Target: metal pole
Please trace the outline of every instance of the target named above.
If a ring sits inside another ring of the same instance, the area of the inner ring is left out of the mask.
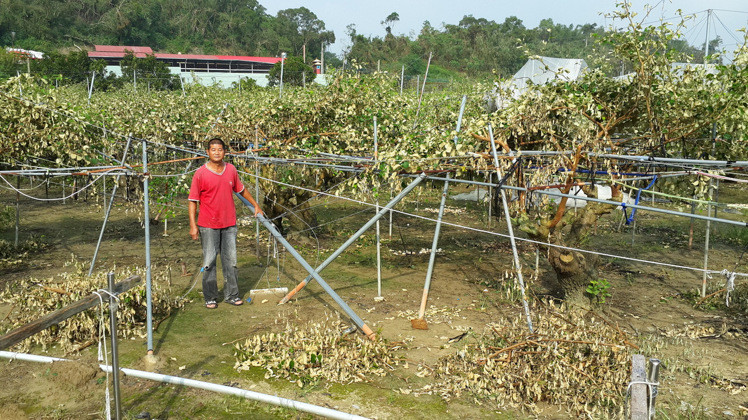
[[[144,180],[144,212],[145,234],[145,250],[146,272],[146,285],[147,320],[146,324],[147,332],[147,354],[153,354],[153,348],[152,305],[151,261],[150,244],[150,229],[149,206],[149,177],[147,163],[147,142],[143,139],[142,144],[143,170]]]
[[[96,73],[94,72],[92,72],[91,84],[90,85],[88,93],[88,104],[90,104],[90,99],[92,94],[95,78]]]
[[[432,56],[432,53],[430,52],[424,77],[423,85],[422,85],[419,97],[416,119],[417,120],[420,110],[422,100],[424,93],[431,60]]]
[[[383,208],[371,219],[355,233],[328,258],[316,268],[315,272],[319,273],[325,268],[354,242],[369,228],[378,220],[383,216],[399,202],[422,181],[426,177],[425,173],[422,173]],[[297,293],[304,288],[311,279],[312,276],[308,276],[282,299],[279,303],[282,304],[287,302]]]
[[[709,216],[705,216],[697,214],[690,214],[671,210],[632,204],[625,204],[625,207],[645,211],[649,211],[666,214],[689,217],[695,219],[706,220],[745,227],[748,226],[748,222],[731,220],[729,219],[720,219]],[[570,194],[556,193],[551,191],[537,190],[533,193],[543,194],[556,197],[565,197],[574,199],[613,205],[614,206],[622,206],[621,202],[600,199],[589,197],[577,196]],[[526,188],[502,186],[502,189],[526,190]]]
[[[121,372],[128,377],[150,380],[180,386],[195,388],[227,395],[232,395],[251,400],[314,414],[325,418],[347,420],[367,420],[363,417],[342,412],[328,408],[307,403],[225,385],[221,385],[180,377],[125,368],[121,368]],[[4,351],[0,351],[0,358],[42,363],[65,362],[70,360],[60,358]],[[106,372],[111,372],[113,367],[99,364],[99,368]]]
[[[437,249],[442,219],[446,201],[451,173],[447,173],[446,177],[448,180],[444,182],[443,190],[440,205],[432,246],[423,292],[418,318],[423,320],[425,312],[430,286]]]
[[[517,272],[517,276],[520,286],[522,295],[523,305],[528,325],[530,332],[533,333],[532,321],[530,316],[530,312],[525,291],[525,287],[519,258],[514,235],[508,206],[504,189],[500,189],[503,208],[507,224],[508,233],[510,237],[515,265]],[[499,180],[504,179],[500,167],[491,125],[489,123],[488,127],[493,157],[497,175]]]
[[[458,118],[456,133],[454,140],[455,147],[457,146],[458,134],[459,133],[461,129],[461,125],[465,107],[467,98],[467,95],[463,95]]]
[[[689,240],[688,245],[689,249],[692,249],[693,244],[694,230],[694,218],[690,218],[689,236]],[[693,201],[691,201],[691,215],[695,215],[696,200],[696,196],[694,193],[693,197]]]
[[[377,286],[378,292],[375,300],[382,300],[381,279],[381,254],[380,231],[380,222],[377,218],[376,225],[376,240],[377,262]],[[378,178],[379,173],[378,170],[378,152],[377,121],[377,117],[373,116],[374,132],[374,165],[375,169],[374,176]],[[375,213],[379,214],[379,196],[380,190],[378,187],[376,193]]]
[[[708,257],[710,241],[710,222],[711,221],[707,220],[705,236],[704,257],[704,270],[708,270]],[[704,271],[702,281],[701,298],[706,296],[707,277],[707,271]],[[711,206],[707,205],[708,214],[707,215],[711,218]]]
[[[117,301],[114,295],[115,294],[114,283],[114,273],[111,272],[107,274],[108,286],[110,295],[109,299],[110,315],[110,329],[111,343],[112,365],[113,382],[115,406],[115,415],[117,420],[121,418],[120,390],[119,387],[119,371],[117,339]]]
[[[401,69],[401,73],[400,88],[400,95],[402,95],[404,80],[404,64]]]
[[[280,74],[279,93],[279,99],[283,98],[282,97],[283,81],[284,65],[284,62],[286,57],[286,53],[281,53],[281,70]]]
[[[493,215],[492,216],[493,208],[492,210],[493,205],[493,201],[492,199],[493,195],[492,191],[493,187],[489,185],[488,190],[487,204],[488,210],[488,218],[487,225],[489,229],[491,228],[491,224]],[[488,180],[489,184],[492,184],[492,174],[490,171],[488,175]]]
[[[651,392],[649,402],[649,414],[651,420],[655,417],[655,408],[656,400],[658,393],[659,376],[660,360],[655,358],[650,358],[649,361],[650,371],[649,369],[648,381],[651,385]]]
[[[707,219],[705,240],[704,263],[704,269],[706,270],[708,265],[708,256],[711,225],[711,221]],[[707,208],[708,212],[707,216],[711,217],[711,212],[712,208],[711,203],[713,196],[713,178],[709,177],[709,188]],[[716,146],[716,123],[714,123],[711,130],[712,144],[712,149],[711,154],[714,155]],[[707,272],[704,270],[702,281],[702,286],[701,297],[706,296],[706,292]],[[708,13],[711,15],[711,8]],[[708,29],[708,20],[707,22],[707,31]],[[708,41],[707,43],[707,52],[708,50]],[[707,35],[707,42],[708,40],[708,33]]]
[[[712,9],[707,9],[708,15],[707,14],[706,24],[705,45],[704,65],[705,64],[709,63],[708,62],[707,58],[709,54],[709,29],[712,12]]]
[[[711,221],[744,227],[748,227],[748,222],[731,220],[705,216],[697,214],[692,214],[665,209],[658,208],[633,204],[625,204],[626,208],[637,209],[643,211],[651,211],[653,212],[687,217],[702,220],[711,220]],[[533,190],[534,193],[547,195],[555,197],[574,199],[606,204],[616,207],[622,207],[622,203],[615,201],[594,198],[569,194],[558,193],[546,190]],[[456,179],[451,182],[488,186],[497,186],[494,184],[490,184],[486,182],[463,180]],[[502,185],[501,190],[527,191],[527,188],[514,186]],[[426,179],[435,180],[444,180],[445,178],[430,176]],[[403,175],[403,177],[412,178],[419,175]],[[525,155],[524,150],[521,154]]]
[[[392,227],[393,223],[392,222],[393,216],[393,212],[391,209],[389,212],[389,239],[393,238],[392,237]],[[392,191],[390,191],[390,201],[392,198]]]
[[[19,242],[19,235],[20,213],[20,180],[21,176],[19,174],[16,178],[16,195],[15,230],[15,236],[14,245],[17,249]]]
[[[111,197],[106,211],[104,220],[102,226],[89,271],[87,276],[91,276],[96,262],[98,253],[109,216],[115,197],[118,186],[118,182],[120,178],[121,174],[118,174],[115,179],[114,185],[112,189]],[[126,146],[124,150],[122,159],[119,165],[124,165],[127,155],[132,139],[132,135],[129,135]]]
[[[286,249],[304,268],[308,272],[315,278],[320,285],[333,299],[354,322],[363,333],[369,338],[373,340],[377,337],[369,326],[365,324],[362,320],[318,274],[308,263],[287,241],[278,231],[274,224],[267,219],[262,213],[256,217]],[[248,207],[255,210],[248,200],[239,194],[234,194]]]
[[[256,199],[259,199],[259,161],[255,159],[255,195]],[[259,223],[255,222],[256,232],[256,250],[258,261],[260,257],[260,236]],[[255,133],[254,150],[259,148],[258,128],[256,125],[255,129]]]

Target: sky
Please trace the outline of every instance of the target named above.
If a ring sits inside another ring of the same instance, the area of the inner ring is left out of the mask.
[[[329,50],[339,55],[350,43],[346,34],[346,25],[355,24],[357,33],[367,36],[384,36],[385,30],[381,23],[391,12],[398,12],[400,20],[392,27],[395,35],[417,35],[426,20],[434,27],[441,30],[443,23],[457,25],[464,15],[472,15],[477,18],[484,18],[500,23],[510,16],[516,16],[529,28],[536,28],[542,19],[550,18],[556,23],[567,25],[594,23],[606,27],[614,22],[603,15],[615,9],[616,0],[519,0],[509,1],[493,0],[387,0],[367,1],[353,0],[259,0],[268,14],[275,15],[280,10],[305,6],[326,24],[326,29],[335,31],[336,43],[330,46]],[[726,49],[732,50],[742,37],[736,30],[748,26],[748,3],[744,0],[652,0],[648,1],[633,0],[633,9],[641,14],[647,4],[656,5],[645,22],[657,22],[661,18],[670,19],[676,17],[676,10],[680,9],[686,14],[696,14],[685,36],[689,43],[703,45],[706,34],[707,8],[713,10],[709,28],[710,39],[719,34]]]

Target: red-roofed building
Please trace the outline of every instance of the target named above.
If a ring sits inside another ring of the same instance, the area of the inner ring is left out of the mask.
[[[251,78],[256,80],[258,85],[263,86],[267,84],[266,76],[275,63],[280,61],[281,57],[264,57],[213,55],[178,54],[154,53],[150,47],[136,46],[123,46],[95,45],[95,50],[88,53],[90,59],[103,59],[107,64],[107,70],[119,75],[121,75],[120,62],[128,52],[132,52],[137,58],[144,58],[148,55],[153,55],[158,60],[167,63],[172,73],[180,75],[186,82],[194,80],[206,85],[215,84],[221,84],[227,87],[242,78]]]

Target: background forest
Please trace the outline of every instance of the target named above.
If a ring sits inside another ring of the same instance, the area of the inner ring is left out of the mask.
[[[329,52],[324,55],[327,67],[342,67],[344,62],[355,63],[365,71],[378,69],[399,72],[404,65],[407,75],[424,74],[429,53],[434,53],[430,75],[434,78],[503,76],[508,78],[519,69],[529,56],[536,55],[586,59],[591,67],[601,67],[610,75],[630,70],[626,63],[611,63],[611,50],[592,41],[607,30],[595,24],[563,25],[554,23],[552,19],[543,19],[536,28],[527,28],[518,17],[510,16],[501,23],[470,15],[437,28],[426,20],[418,34],[396,35],[392,33],[400,18],[396,11],[382,17],[382,36],[365,36],[358,33],[355,24],[349,25],[345,34],[336,34],[326,29],[325,23],[306,7],[282,10],[272,17],[257,0],[145,0],[104,2],[93,0],[70,1],[0,0],[0,45],[39,50],[48,54],[90,48],[93,44],[136,45],[151,46],[154,51],[265,56],[279,56],[282,51],[300,57],[307,51],[307,62],[318,56],[323,44],[328,45],[343,37],[346,47],[341,57]],[[703,60],[704,45],[693,47],[682,41],[673,41],[673,48],[699,62]],[[710,41],[709,52],[718,52],[721,40],[717,38]]]

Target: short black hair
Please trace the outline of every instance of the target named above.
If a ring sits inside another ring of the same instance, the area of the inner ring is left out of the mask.
[[[216,144],[220,144],[225,151],[227,149],[226,145],[223,141],[222,139],[216,137],[216,138],[211,139],[207,144],[206,150],[209,150],[211,145]]]

